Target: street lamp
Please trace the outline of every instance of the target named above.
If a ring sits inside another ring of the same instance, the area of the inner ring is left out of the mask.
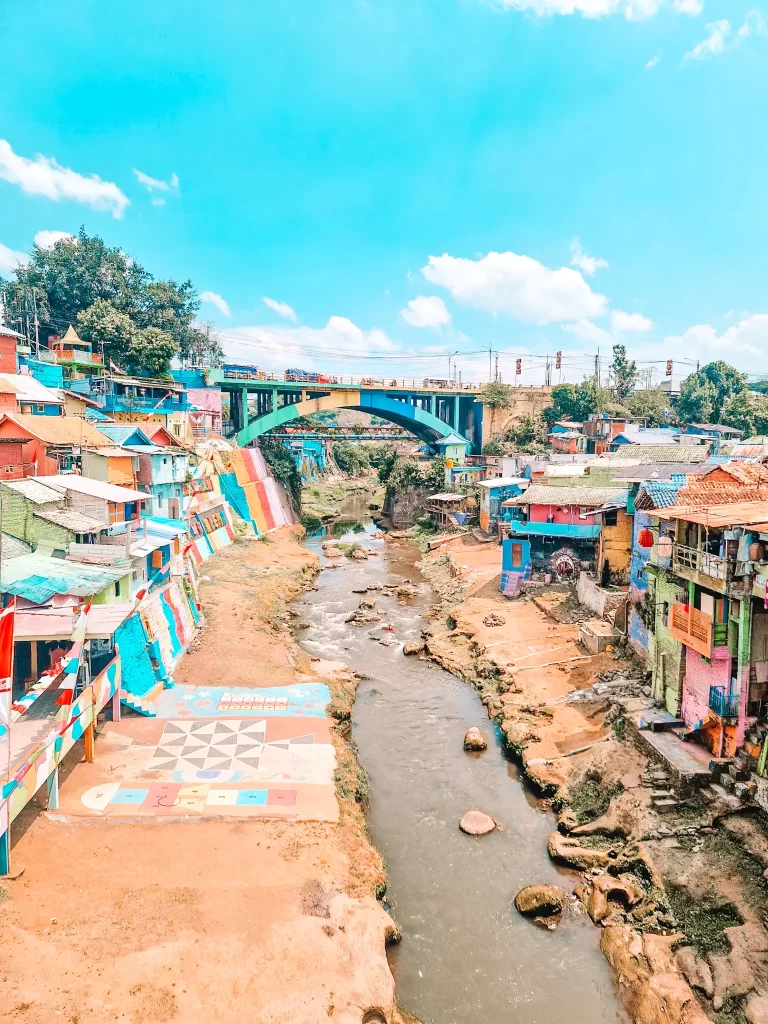
[[[451,377],[451,360],[460,353],[457,351],[448,355],[448,380],[450,383]]]

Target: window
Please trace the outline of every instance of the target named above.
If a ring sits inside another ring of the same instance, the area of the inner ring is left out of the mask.
[[[518,543],[512,543],[512,568],[518,569],[522,567],[522,544]]]
[[[36,408],[38,413],[44,413],[46,407],[42,404],[37,404]]]
[[[604,518],[604,522],[605,526],[616,526],[618,514],[617,510],[613,510],[606,513]]]
[[[173,424],[173,429],[174,433],[179,437],[181,432],[181,428],[180,424]]]
[[[121,592],[121,582],[122,581],[118,580],[115,583],[115,596],[120,596]]]

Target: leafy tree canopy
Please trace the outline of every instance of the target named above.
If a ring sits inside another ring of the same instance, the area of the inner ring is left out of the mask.
[[[70,323],[77,326],[85,338],[104,346],[105,355],[120,365],[127,363],[137,372],[159,375],[167,372],[172,358],[179,352],[184,359],[201,341],[195,335],[194,317],[201,303],[191,282],[158,281],[140,264],[118,248],[110,248],[98,235],[89,235],[82,227],[77,237],[60,239],[50,248],[33,247],[28,265],[17,267],[5,288],[8,301],[8,315],[11,322],[22,313],[25,294],[35,294],[42,341],[54,334],[63,335]]]
[[[674,419],[669,396],[662,389],[650,389],[635,392],[626,402],[627,407],[632,416],[645,420],[648,426],[664,426],[670,424]]]
[[[617,399],[621,402],[631,395],[636,385],[638,374],[636,363],[627,359],[625,346],[621,344],[613,345],[613,360],[610,367],[613,383],[613,389]]]
[[[333,458],[341,471],[351,476],[359,476],[369,465],[369,457],[366,447],[357,443],[342,439],[333,443]]]
[[[580,384],[569,383],[553,386],[552,391],[553,406],[543,411],[542,418],[549,425],[559,420],[582,422],[592,414],[598,412],[610,415],[627,415],[627,409],[618,402],[612,391],[598,386],[594,377],[589,377]]]
[[[502,382],[489,382],[483,389],[478,398],[481,403],[492,409],[510,408],[513,403],[513,396],[514,390],[511,385],[506,384]]]
[[[742,431],[745,437],[757,434],[762,435],[768,433],[768,397],[745,390],[734,395],[728,399],[723,407],[721,422]]]
[[[681,392],[676,405],[678,416],[681,421],[688,423],[694,422],[715,423],[721,420],[724,407],[728,400],[747,389],[746,377],[721,359],[708,364],[686,378],[681,384]]]

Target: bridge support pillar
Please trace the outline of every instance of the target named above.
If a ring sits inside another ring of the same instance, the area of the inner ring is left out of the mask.
[[[452,424],[454,431],[459,432],[460,408],[460,396],[455,394],[453,402],[453,411]]]
[[[433,394],[428,397],[428,411],[433,415],[435,414],[435,410],[436,396]]]
[[[279,394],[277,387],[273,387],[271,390],[271,412],[273,413],[277,412],[278,408]]]

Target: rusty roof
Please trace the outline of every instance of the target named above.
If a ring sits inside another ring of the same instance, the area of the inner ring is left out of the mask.
[[[86,420],[77,417],[36,415],[14,413],[5,413],[4,420],[12,422],[37,439],[51,445],[87,445],[93,447],[111,446],[114,442]]]
[[[731,526],[750,526],[760,531],[768,530],[768,499],[758,501],[747,501],[705,505],[701,504],[680,504],[664,509],[663,514],[664,519],[684,520],[715,528],[725,528]]]
[[[768,484],[768,469],[759,463],[748,463],[736,461],[730,461],[717,466],[713,466],[703,474],[702,483],[706,483],[706,478],[717,471],[726,473],[741,484]]]

